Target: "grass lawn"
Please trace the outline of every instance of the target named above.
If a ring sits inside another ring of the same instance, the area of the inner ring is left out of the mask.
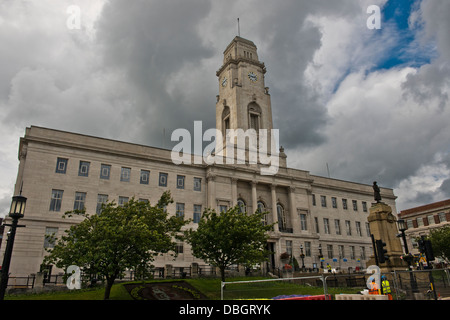
[[[279,282],[249,283],[226,285],[224,293],[224,299],[230,300],[235,299],[269,299],[281,295],[290,295],[294,294],[305,295],[319,295],[323,294],[323,287],[314,287],[299,285],[283,281]],[[36,294],[7,295],[5,300],[103,300],[104,287],[98,288]],[[220,279],[185,279],[185,281],[212,300],[220,300],[220,289],[221,283]],[[124,287],[124,283],[116,283],[112,288],[110,298],[112,300],[133,300]],[[328,288],[328,294],[351,293],[358,293],[361,289],[356,288]],[[263,279],[265,278],[250,278],[233,278],[227,279],[227,282],[232,281],[243,281]],[[146,281],[146,283],[158,282],[163,282],[160,280],[155,280],[151,281]],[[171,280],[162,280],[165,281],[173,281]]]

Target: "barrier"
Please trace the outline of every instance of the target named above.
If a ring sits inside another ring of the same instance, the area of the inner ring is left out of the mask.
[[[389,300],[387,295],[369,295],[351,294],[336,294],[335,296],[335,300]]]

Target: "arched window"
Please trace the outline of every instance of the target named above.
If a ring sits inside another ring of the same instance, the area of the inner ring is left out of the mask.
[[[279,203],[277,204],[277,208],[278,226],[280,231],[282,231],[286,230],[286,217],[284,207]]]
[[[246,205],[244,200],[242,199],[238,199],[237,202],[239,208],[239,212],[241,213],[245,213],[247,211],[246,209]]]
[[[249,104],[248,109],[248,114],[249,128],[258,131],[261,127],[261,109],[257,103],[253,102]]]
[[[223,111],[222,114],[222,125],[224,137],[226,134],[226,130],[229,129],[230,129],[230,108],[227,106],[225,106]]]
[[[257,204],[257,210],[259,213],[267,211],[266,210],[265,205],[262,201],[258,201]],[[267,213],[263,215],[262,221],[263,225],[267,225],[268,223],[268,217]]]

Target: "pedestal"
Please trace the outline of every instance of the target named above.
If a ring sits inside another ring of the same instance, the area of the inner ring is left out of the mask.
[[[369,210],[369,214],[368,219],[370,230],[375,240],[382,240],[386,245],[387,254],[390,258],[384,263],[378,263],[382,273],[387,273],[396,270],[403,270],[407,269],[407,264],[400,258],[403,253],[402,246],[400,240],[396,235],[398,234],[397,223],[396,225],[397,219],[392,213],[392,208],[388,205],[382,202],[374,203]],[[368,265],[376,265],[374,255],[368,260]]]

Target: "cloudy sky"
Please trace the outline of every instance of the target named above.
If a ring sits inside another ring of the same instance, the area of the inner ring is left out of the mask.
[[[204,130],[215,127],[215,98],[218,92],[218,83],[215,73],[221,65],[224,49],[237,34],[237,18],[240,18],[241,36],[251,40],[258,46],[259,59],[267,65],[266,85],[270,87],[275,128],[280,128],[280,143],[285,147],[289,166],[327,177],[327,163],[331,177],[370,184],[376,179],[381,186],[394,188],[398,210],[450,198],[450,18],[450,0],[226,0],[0,0],[0,216],[8,212],[18,167],[17,155],[19,139],[30,124],[159,147],[171,148],[170,133],[177,128],[193,129],[193,121],[202,120]],[[381,29],[369,29],[366,22],[373,14],[366,11],[371,4],[381,7]]]

